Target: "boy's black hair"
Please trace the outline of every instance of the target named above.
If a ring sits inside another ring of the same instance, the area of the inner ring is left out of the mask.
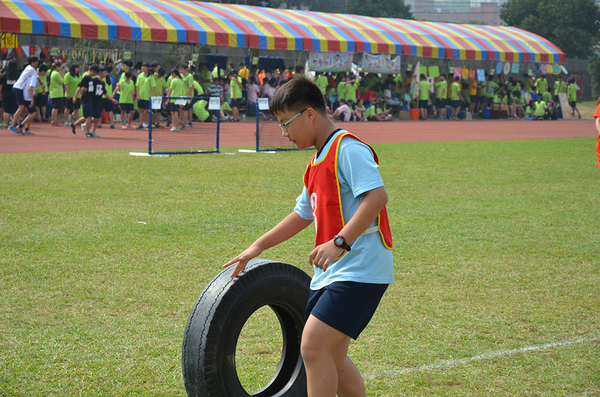
[[[421,73],[420,75],[420,79],[424,79],[422,80],[426,79],[426,78],[425,74]]]
[[[157,72],[160,77],[161,75],[161,77],[165,75],[166,73],[165,69],[161,67]]]
[[[107,70],[105,66],[100,66],[98,71],[101,72],[105,71]]]
[[[180,77],[180,73],[178,69],[177,68],[173,68],[175,69],[172,69],[170,74],[172,74],[170,75],[174,74],[178,77]]]
[[[459,80],[460,82],[460,77],[459,76],[455,76],[454,79],[454,81],[458,82]]]
[[[123,64],[126,65],[131,68],[133,67],[133,62],[130,60],[127,60],[123,61]]]
[[[31,56],[29,57],[28,58],[28,62],[29,66],[30,64],[35,62],[39,62],[39,58],[36,56]]]
[[[129,78],[131,77],[131,73],[132,72],[128,71],[124,73],[125,77],[125,78]]]
[[[41,72],[48,71],[48,69],[49,69],[47,64],[44,63],[39,66],[38,71]]]
[[[291,79],[276,92],[270,103],[270,113],[273,115],[287,110],[292,111],[299,111],[305,108],[312,108],[318,112],[325,114],[327,110],[324,97],[319,87],[310,79],[304,76],[297,76]]]
[[[91,71],[95,71],[93,72],[99,73],[100,69],[98,65],[94,64],[92,65],[91,65],[89,69]]]

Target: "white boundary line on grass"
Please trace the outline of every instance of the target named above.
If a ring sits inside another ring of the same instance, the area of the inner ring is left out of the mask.
[[[387,377],[439,369],[467,364],[471,362],[490,359],[523,353],[542,350],[583,343],[594,342],[600,342],[600,337],[595,337],[591,338],[585,338],[555,342],[538,345],[529,346],[501,351],[484,353],[480,355],[467,358],[441,361],[435,363],[422,365],[410,368],[405,368],[382,371],[377,374],[370,374],[365,376],[365,380],[373,380],[378,378]]]

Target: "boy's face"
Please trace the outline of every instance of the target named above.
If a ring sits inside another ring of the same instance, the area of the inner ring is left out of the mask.
[[[314,140],[310,133],[311,117],[314,118],[316,113],[314,109],[310,108],[299,111],[291,111],[286,109],[284,112],[277,113],[276,116],[279,121],[280,125],[285,125],[282,129],[282,135],[287,138],[299,148],[297,149],[308,149],[314,145]]]

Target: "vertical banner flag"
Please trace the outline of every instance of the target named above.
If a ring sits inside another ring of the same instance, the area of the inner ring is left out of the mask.
[[[485,70],[483,69],[477,69],[477,80],[481,82],[484,82],[485,80]]]
[[[311,71],[332,72],[336,72],[349,71],[352,66],[353,53],[331,53],[311,52],[309,55],[309,67]]]

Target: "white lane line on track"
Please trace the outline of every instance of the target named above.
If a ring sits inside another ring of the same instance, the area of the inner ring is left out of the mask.
[[[491,359],[529,352],[549,349],[559,347],[577,344],[593,342],[600,342],[600,337],[593,337],[562,341],[524,347],[495,352],[488,352],[476,356],[460,359],[439,361],[435,363],[422,365],[410,368],[404,368],[382,371],[377,374],[371,374],[364,376],[365,380],[371,380],[384,377],[390,377],[399,375],[445,368],[449,367],[453,367],[470,363],[476,361]]]

